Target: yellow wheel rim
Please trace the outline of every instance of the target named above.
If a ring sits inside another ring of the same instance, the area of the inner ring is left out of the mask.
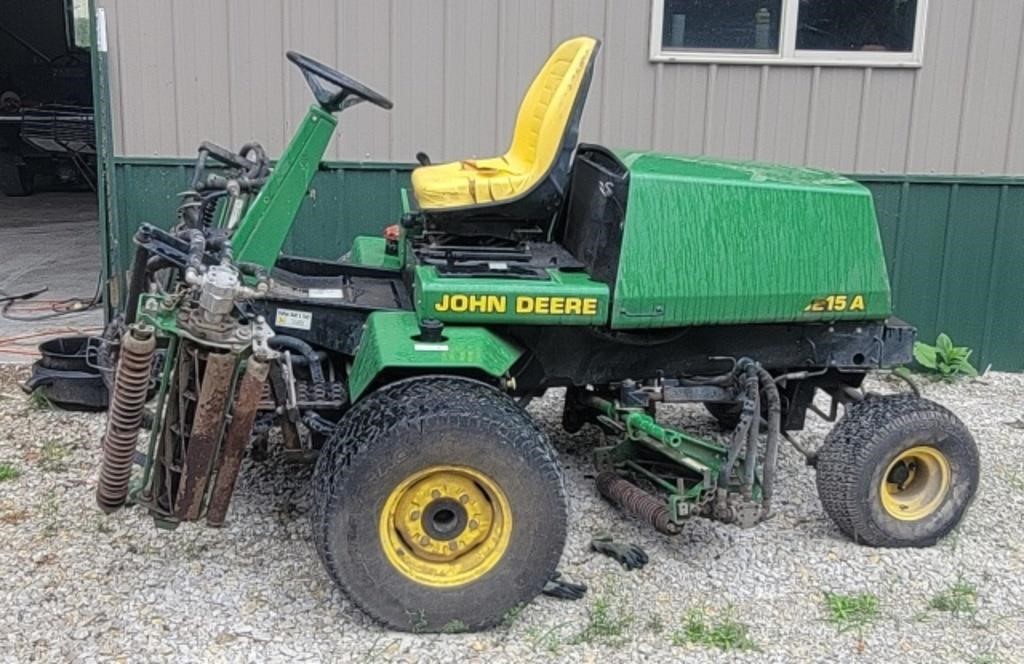
[[[928,446],[917,446],[904,451],[891,462],[881,480],[880,494],[883,507],[888,514],[894,518],[906,521],[915,521],[933,514],[943,502],[949,491],[951,484],[951,468],[947,457],[936,448]]]
[[[462,466],[433,466],[409,476],[391,491],[384,505],[379,522],[379,534],[382,548],[390,564],[411,580],[428,586],[451,587],[462,585],[479,579],[495,566],[505,554],[511,537],[512,516],[507,497],[495,481],[477,470]]]

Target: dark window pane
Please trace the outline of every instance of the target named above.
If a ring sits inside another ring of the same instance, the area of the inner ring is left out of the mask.
[[[800,0],[797,48],[803,50],[912,52],[918,0]]]
[[[665,49],[694,50],[722,50],[764,52],[778,52],[782,0],[665,0],[662,43]]]

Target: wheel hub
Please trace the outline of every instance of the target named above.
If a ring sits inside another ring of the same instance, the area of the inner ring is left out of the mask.
[[[497,484],[483,473],[466,467],[436,466],[416,473],[399,484],[386,500],[380,523],[381,542],[388,560],[404,574],[413,580],[426,585],[443,586],[459,585],[479,578],[497,563],[507,547],[511,531],[511,514],[507,499]]]
[[[883,475],[880,488],[881,505],[889,515],[899,520],[912,521],[924,518],[932,514],[940,507],[949,491],[951,484],[951,466],[946,456],[936,448],[929,446],[918,446],[901,452],[890,464]]]

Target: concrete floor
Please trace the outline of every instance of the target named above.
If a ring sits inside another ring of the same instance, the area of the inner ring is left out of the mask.
[[[0,196],[0,296],[18,294],[48,286],[48,291],[30,300],[15,303],[10,310],[11,315],[32,316],[47,313],[54,302],[75,297],[89,299],[93,297],[100,274],[101,260],[96,196],[90,193],[40,192],[31,196],[15,198]],[[94,309],[42,321],[22,322],[0,317],[0,363],[32,361],[38,343],[54,336],[77,333],[99,333],[103,323],[102,309]]]

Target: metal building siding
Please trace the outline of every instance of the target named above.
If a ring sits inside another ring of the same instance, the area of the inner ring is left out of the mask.
[[[397,105],[391,112],[363,105],[345,114],[330,159],[406,161],[421,149],[437,160],[498,152],[507,146],[521,95],[555,43],[583,32],[604,41],[583,123],[581,138],[614,146],[751,158],[866,173],[1020,174],[1024,170],[1024,4],[1019,0],[931,0],[927,26],[925,66],[921,69],[852,68],[651,63],[648,58],[651,3],[647,0],[226,0],[100,0],[108,13],[118,155],[189,155],[204,137],[235,145],[256,137],[277,155],[310,99],[299,74],[282,59],[285,49],[297,49],[332,64],[390,95]]]

